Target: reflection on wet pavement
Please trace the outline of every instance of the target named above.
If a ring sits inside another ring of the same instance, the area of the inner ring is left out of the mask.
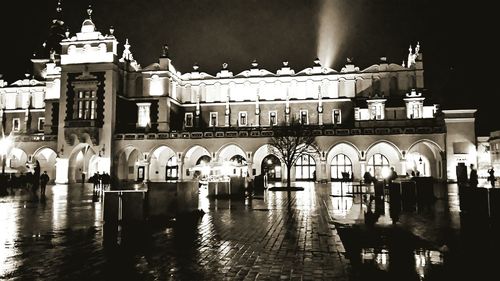
[[[151,224],[132,229],[124,228],[119,231],[102,223],[102,197],[93,195],[91,185],[57,185],[47,188],[47,196],[44,200],[22,189],[0,199],[0,279],[15,280],[208,280],[393,280],[441,280],[475,276],[479,272],[485,273],[496,267],[495,260],[485,257],[499,252],[498,231],[480,221],[460,215],[457,186],[453,185],[443,186],[447,189],[446,197],[427,204],[391,204],[389,199],[377,200],[369,195],[374,191],[366,188],[360,195],[353,185],[336,183],[321,184],[297,183],[306,189],[298,192],[267,192],[243,200],[221,199],[207,199],[205,189],[200,189],[199,207],[206,213],[199,219],[169,221],[161,225]],[[105,243],[105,235],[117,232],[118,239],[111,244]],[[481,274],[481,280],[487,280],[486,275]]]

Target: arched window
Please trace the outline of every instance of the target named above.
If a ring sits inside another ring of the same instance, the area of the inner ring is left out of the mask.
[[[383,155],[379,153],[378,153],[376,154],[375,154],[368,160],[367,165],[367,171],[373,176],[377,178],[382,178],[382,169],[385,167],[390,168],[390,165],[388,159]]]
[[[203,164],[207,164],[211,161],[211,157],[207,155],[204,155],[202,156],[197,160],[196,165]]]
[[[172,157],[168,159],[166,167],[166,180],[177,180],[178,178],[178,163],[177,158],[176,156],[172,156]]]
[[[316,164],[314,158],[307,154],[304,154],[297,160],[295,164],[296,170],[296,179],[299,180],[315,180],[315,176]]]
[[[391,96],[395,96],[397,95],[399,91],[398,86],[398,80],[396,76],[392,76],[390,80],[390,94]]]
[[[228,161],[234,162],[240,165],[246,165],[247,163],[246,159],[243,156],[239,155],[235,155]]]
[[[331,179],[334,180],[340,180],[344,178],[342,173],[348,173],[348,177],[352,177],[352,163],[350,159],[350,158],[343,154],[338,154],[333,157],[331,164]]]

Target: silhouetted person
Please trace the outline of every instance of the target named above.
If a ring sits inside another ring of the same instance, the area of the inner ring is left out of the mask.
[[[364,183],[367,184],[371,184],[373,182],[373,178],[370,172],[368,171],[366,171],[363,176],[364,180]]]
[[[316,171],[313,171],[312,176],[313,182],[316,182]]]
[[[489,174],[488,181],[490,181],[492,187],[496,186],[495,185],[496,177],[495,179],[494,171],[493,167],[487,171]]]
[[[395,170],[394,167],[391,167],[391,173],[389,177],[389,182],[391,182],[396,179],[397,179],[398,175]]]
[[[470,172],[469,183],[471,187],[477,187],[478,183],[478,179],[477,170],[475,169],[473,164],[470,164],[470,168],[471,170]]]
[[[40,178],[41,196],[45,196],[45,194],[46,186],[50,179],[46,171],[44,171],[42,175],[41,174]]]

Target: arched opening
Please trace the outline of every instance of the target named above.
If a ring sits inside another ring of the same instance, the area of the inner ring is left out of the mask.
[[[299,157],[295,164],[295,176],[296,180],[312,181],[315,180],[316,176],[316,163],[313,157],[308,154],[303,154],[303,155]]]
[[[410,175],[431,177],[438,178],[445,178],[443,170],[444,168],[442,157],[441,154],[441,149],[433,142],[429,140],[420,140],[410,146],[407,153],[406,158],[405,166],[406,170],[405,172]]]
[[[264,158],[261,163],[261,168],[262,174],[267,174],[268,178],[268,181],[281,181],[282,177],[281,162],[275,155],[270,154]]]
[[[330,170],[331,180],[333,181],[337,181],[341,180],[345,178],[352,178],[353,176],[353,169],[352,162],[348,156],[344,154],[336,154],[332,159],[330,166]]]
[[[232,162],[232,171],[230,171],[230,175],[245,176],[246,176],[246,173],[247,169],[242,168],[247,166],[247,162],[246,158],[240,155],[235,155],[228,160],[231,162]]]
[[[379,153],[375,153],[377,154],[372,155],[367,162],[367,171],[373,176],[378,179],[382,179],[383,175],[382,171],[385,169],[390,169],[390,165],[389,161],[385,155]]]
[[[173,170],[168,169],[169,163],[173,165],[174,160],[177,167],[177,160],[176,153],[170,148],[166,146],[160,146],[154,150],[151,154],[149,168],[149,179],[154,182],[166,181],[168,177],[167,174],[167,170],[171,172]],[[175,156],[175,160],[171,159]],[[178,178],[178,174],[176,171],[176,175]]]
[[[80,182],[85,181],[91,176],[99,171],[99,158],[89,144],[83,143],[77,145],[73,150],[69,158],[69,162],[68,179],[69,182]]]
[[[177,180],[179,176],[178,169],[179,169],[177,157],[175,156],[173,156],[168,159],[166,167],[166,179],[167,181],[172,180]]]
[[[211,157],[207,155],[205,155],[201,156],[196,162],[196,165],[208,165],[210,163],[211,159]]]
[[[182,168],[179,172],[179,177],[183,178],[182,177],[182,172],[188,178],[193,178],[197,176],[191,171],[193,167],[203,162],[200,161],[207,161],[204,163],[209,163],[211,160],[211,155],[206,148],[199,145],[195,145],[187,150],[184,154],[184,158]],[[204,159],[199,159],[203,157],[206,156]]]
[[[117,161],[115,164],[115,174],[119,180],[126,181],[133,181],[137,179],[136,174],[136,166],[139,160],[139,156],[140,154],[138,150],[134,147],[130,146],[125,148],[119,153],[117,157]]]
[[[57,155],[54,150],[53,150],[49,148],[43,148],[35,152],[34,157],[38,162],[40,166],[40,170],[42,174],[45,170],[51,180],[55,180],[56,176],[56,159]]]
[[[398,95],[399,91],[398,86],[398,80],[396,76],[392,76],[390,80],[390,86],[389,84],[390,90],[390,94],[391,96],[395,96]]]
[[[26,153],[22,150],[18,148],[12,148],[8,157],[7,158],[7,167],[9,167],[15,169],[22,170],[25,168],[26,164],[28,161],[28,157]]]

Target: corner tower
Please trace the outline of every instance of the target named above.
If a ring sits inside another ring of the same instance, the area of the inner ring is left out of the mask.
[[[66,39],[61,41],[61,85],[57,147],[58,151],[57,172],[56,182],[63,183],[84,180],[96,172],[110,172],[112,149],[111,143],[115,125],[116,99],[120,74],[118,65],[117,50],[118,42],[110,28],[110,34],[104,35],[97,30],[92,18],[92,7],[87,8],[88,18],[83,21],[80,32],[73,36],[68,33]]]

